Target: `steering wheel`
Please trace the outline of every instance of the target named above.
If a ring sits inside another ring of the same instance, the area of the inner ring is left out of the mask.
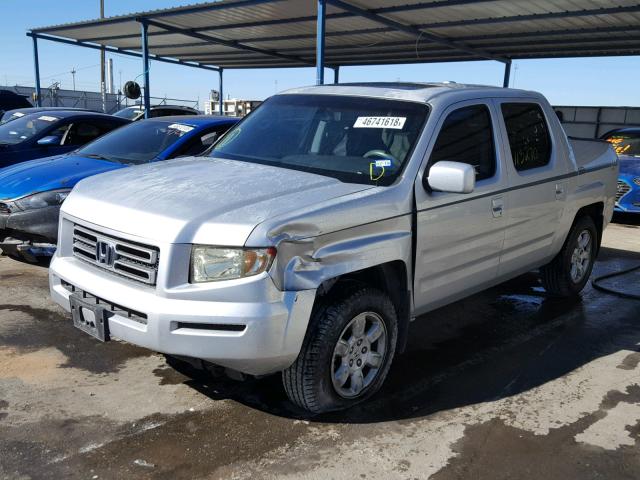
[[[391,160],[393,170],[394,169],[398,169],[401,165],[399,161],[395,157],[389,153],[383,150],[378,149],[374,149],[367,152],[362,156],[365,158],[379,157],[386,160]]]

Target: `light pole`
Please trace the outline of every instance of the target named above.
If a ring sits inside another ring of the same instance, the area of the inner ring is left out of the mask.
[[[105,51],[103,46],[100,51],[100,65],[101,79],[100,88],[102,103],[102,109],[106,114],[106,91],[105,68]],[[104,0],[100,0],[100,19],[104,18]]]
[[[70,73],[72,74],[73,89],[74,91],[76,90],[75,77],[76,71],[74,66]]]

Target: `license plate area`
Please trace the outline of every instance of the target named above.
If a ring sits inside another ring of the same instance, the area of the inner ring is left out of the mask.
[[[69,297],[72,317],[73,321],[75,327],[103,342],[110,340],[108,319],[114,314],[102,306],[95,303],[95,298],[85,298],[78,294],[74,294]]]

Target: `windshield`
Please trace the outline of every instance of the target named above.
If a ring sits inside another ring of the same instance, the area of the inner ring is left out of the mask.
[[[640,133],[614,133],[607,136],[606,141],[610,142],[618,155],[623,155],[640,157]]]
[[[4,113],[0,119],[0,125],[2,125],[11,121],[22,117],[25,116],[25,113],[18,111],[12,110]]]
[[[128,164],[139,164],[146,163],[154,159],[161,153],[172,145],[180,138],[195,128],[190,125],[174,122],[148,121],[141,121],[126,126],[116,130],[94,141],[78,150],[76,154],[85,156],[92,157]]]
[[[136,119],[144,113],[144,109],[137,107],[129,107],[122,109],[112,115],[122,118],[132,120]]]
[[[38,134],[52,125],[60,119],[52,115],[40,114],[24,115],[0,126],[0,143],[9,144],[17,144],[27,140]]]
[[[381,185],[390,185],[400,173],[412,150],[428,114],[427,105],[393,100],[327,95],[278,95],[268,100],[241,123],[227,133],[211,152],[209,156],[271,165],[326,175],[347,182]]]

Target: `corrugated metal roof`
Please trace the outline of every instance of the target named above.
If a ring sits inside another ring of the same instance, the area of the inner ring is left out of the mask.
[[[624,0],[395,0],[327,0],[325,65],[329,66],[432,62],[474,60],[488,57],[506,59],[629,55],[640,55],[640,2]],[[315,65],[316,0],[223,0],[174,8],[33,29],[34,33],[140,52],[140,17],[152,21],[148,29],[150,53],[160,56],[227,68],[287,67]]]

